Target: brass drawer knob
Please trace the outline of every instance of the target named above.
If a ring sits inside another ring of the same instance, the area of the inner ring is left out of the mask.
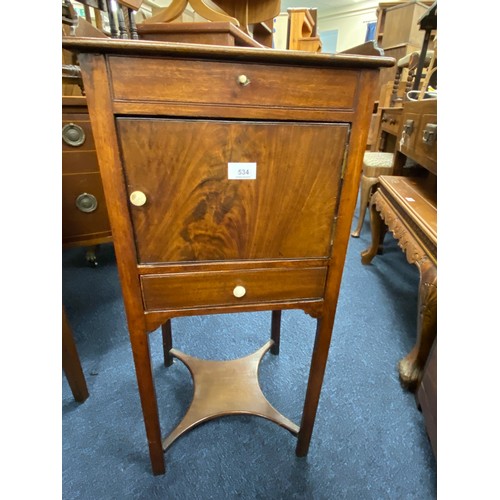
[[[129,198],[131,203],[135,206],[139,207],[145,205],[147,198],[145,194],[141,191],[135,191],[131,193]]]
[[[82,145],[85,140],[85,133],[82,127],[73,123],[69,123],[64,126],[62,130],[62,137],[64,142],[70,146],[76,147]]]
[[[241,298],[246,294],[246,290],[244,286],[239,285],[235,287],[233,291],[233,295],[237,298]]]
[[[247,76],[242,74],[243,75],[239,75],[237,79],[238,83],[242,86],[246,86],[250,84],[250,80]]]
[[[96,210],[98,205],[97,199],[94,195],[87,193],[81,193],[76,199],[76,205],[78,209],[82,212],[86,213],[90,213]]]

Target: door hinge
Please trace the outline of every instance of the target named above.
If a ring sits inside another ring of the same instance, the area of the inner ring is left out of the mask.
[[[342,164],[341,171],[341,180],[345,179],[344,178],[346,168],[349,149],[350,139],[351,128],[349,126],[349,129],[347,135],[345,147]]]

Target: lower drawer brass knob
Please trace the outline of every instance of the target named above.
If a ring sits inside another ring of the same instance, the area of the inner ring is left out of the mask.
[[[138,207],[142,206],[146,203],[147,199],[146,195],[141,191],[135,191],[130,194],[130,201],[134,206],[138,206]]]
[[[96,210],[98,205],[97,199],[94,195],[87,193],[81,193],[76,199],[76,205],[79,210],[85,213],[90,213]]]
[[[239,285],[235,287],[233,291],[233,295],[237,298],[241,298],[242,297],[246,294],[246,290],[244,286]]]

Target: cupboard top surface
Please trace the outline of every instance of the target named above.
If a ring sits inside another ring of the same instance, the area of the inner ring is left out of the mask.
[[[267,49],[248,47],[232,47],[152,41],[144,40],[94,39],[75,37],[63,37],[62,44],[65,49],[83,53],[120,54],[139,55],[179,57],[193,57],[201,59],[230,60],[311,66],[366,68],[394,67],[395,58],[380,56],[365,56],[349,54],[341,54],[311,53],[303,51],[298,51]]]

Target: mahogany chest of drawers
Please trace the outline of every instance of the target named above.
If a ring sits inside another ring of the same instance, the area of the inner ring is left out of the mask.
[[[164,451],[175,437],[162,441],[147,335],[176,316],[231,312],[300,309],[319,319],[301,425],[297,426],[271,409],[264,416],[253,402],[243,409],[232,405],[224,414],[253,413],[274,420],[298,437],[296,454],[303,457],[308,451],[328,353],[350,227],[355,203],[379,67],[394,65],[392,58],[368,56],[312,54],[249,48],[234,48],[143,41],[63,39],[63,47],[78,52],[107,200],[154,474],[164,473]],[[196,423],[219,415],[203,414]]]
[[[75,246],[94,245],[112,241],[110,226],[91,126],[85,97],[72,96],[62,98],[62,242],[64,246]]]

